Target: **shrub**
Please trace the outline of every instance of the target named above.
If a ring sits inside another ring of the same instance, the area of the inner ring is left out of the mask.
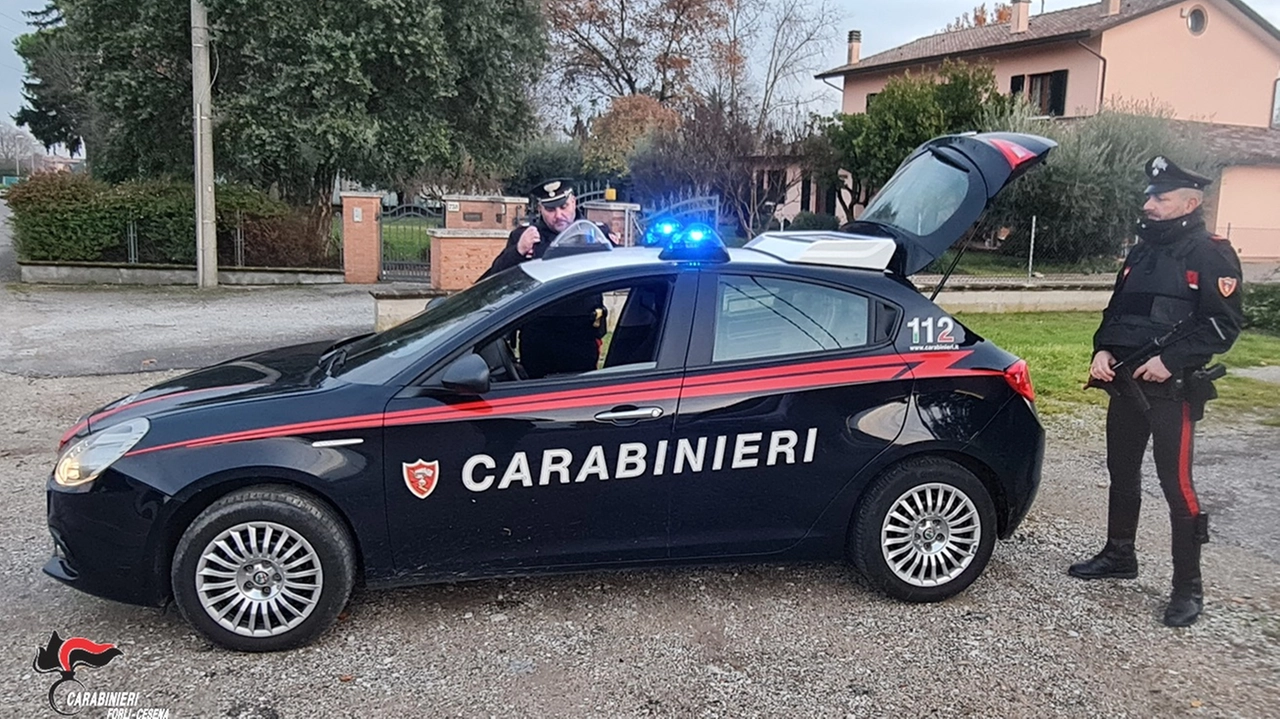
[[[122,221],[115,206],[107,198],[111,187],[82,174],[52,173],[37,173],[9,188],[6,197],[11,210],[15,250],[20,259],[60,261],[94,259],[121,242]]]
[[[840,226],[837,218],[831,214],[802,211],[796,214],[788,226],[788,230],[798,231],[835,230]]]
[[[1220,172],[1222,159],[1212,160],[1206,155],[1193,134],[1178,134],[1169,121],[1170,112],[1158,106],[1131,103],[1112,106],[1097,115],[1077,120],[1053,121],[1033,119],[1025,105],[987,120],[988,129],[1033,133],[1055,139],[1060,146],[1051,152],[1045,164],[1015,182],[998,197],[991,210],[992,219],[1012,226],[1025,225],[1033,215],[1037,217],[1036,259],[1051,262],[1074,263],[1093,258],[1119,255],[1124,242],[1132,237],[1144,198],[1146,162],[1156,154],[1167,154],[1184,167],[1215,176]],[[1014,233],[1001,247],[1002,252],[1020,257],[1027,257],[1029,233]]]
[[[136,181],[110,186],[82,174],[40,173],[11,187],[7,196],[12,213],[15,247],[21,261],[129,262],[129,234],[133,233],[139,263],[192,265],[196,259],[193,185],[168,179]],[[218,217],[220,262],[228,265],[235,255],[233,242],[237,225],[245,228],[247,266],[280,266],[308,266],[324,255],[329,232],[315,232],[315,242],[304,242],[296,236],[299,227],[314,229],[315,225],[293,221],[288,207],[251,188],[226,184],[217,186],[215,199]],[[264,258],[263,264],[254,264],[258,257]]]
[[[1245,326],[1251,329],[1280,335],[1280,284],[1247,284],[1243,297],[1243,306],[1245,318]]]

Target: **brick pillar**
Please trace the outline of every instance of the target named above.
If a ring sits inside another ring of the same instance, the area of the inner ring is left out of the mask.
[[[630,246],[635,244],[638,239],[630,236],[631,229],[628,219],[637,215],[642,208],[637,204],[592,200],[581,205],[585,217],[592,222],[609,224],[612,231],[616,234],[623,245]]]
[[[431,229],[431,287],[438,290],[453,291],[465,289],[473,284],[491,265],[494,259],[506,246],[509,231],[490,229],[446,229]]]
[[[382,193],[371,193],[345,192],[341,194],[343,219],[343,254],[345,283],[372,284],[379,281],[382,259],[380,221]]]

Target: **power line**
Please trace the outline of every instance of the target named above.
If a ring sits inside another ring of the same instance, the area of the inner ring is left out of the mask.
[[[3,12],[0,12],[0,17],[5,17],[20,23],[24,27],[30,27],[30,22],[16,18]]]

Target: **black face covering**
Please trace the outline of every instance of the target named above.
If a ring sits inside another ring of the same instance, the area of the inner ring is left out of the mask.
[[[1152,220],[1144,218],[1139,220],[1137,234],[1143,241],[1152,243],[1156,245],[1167,245],[1191,235],[1195,231],[1204,229],[1205,225],[1202,209],[1198,207],[1190,213],[1181,217],[1168,220]]]

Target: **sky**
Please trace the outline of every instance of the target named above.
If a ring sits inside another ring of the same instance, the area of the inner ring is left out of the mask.
[[[868,56],[941,30],[958,15],[973,8],[981,0],[834,0],[844,17],[822,69],[834,68],[844,63],[846,48],[844,43],[846,30],[859,28],[863,33],[863,57]],[[0,122],[9,122],[22,105],[21,88],[24,65],[13,50],[13,38],[26,31],[23,11],[36,10],[45,6],[47,0],[0,0]],[[1247,0],[1254,9],[1273,24],[1280,27],[1280,0]],[[1091,3],[1095,0],[1032,0],[1032,13],[1039,14],[1041,6],[1048,12]],[[825,95],[826,109],[833,110],[838,106],[839,94],[830,88]],[[815,87],[824,88],[815,81]]]

